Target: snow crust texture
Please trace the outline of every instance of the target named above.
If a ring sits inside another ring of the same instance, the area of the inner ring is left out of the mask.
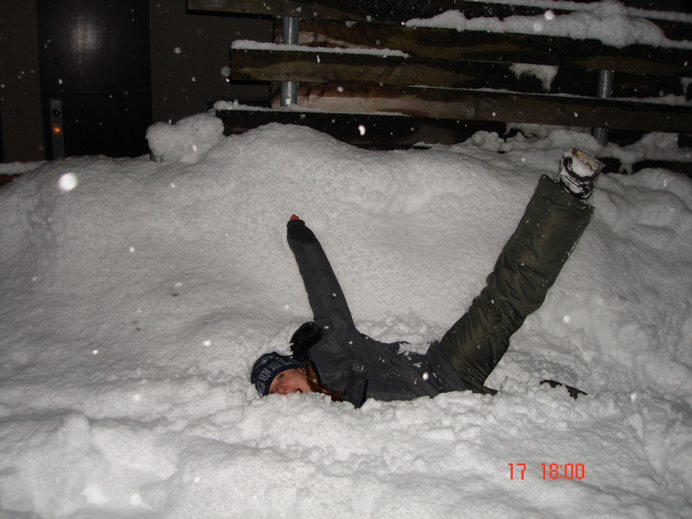
[[[0,516],[11,518],[228,518],[395,517],[675,518],[692,517],[692,180],[652,168],[633,175],[603,175],[592,198],[596,214],[541,309],[527,320],[487,384],[501,391],[493,397],[462,392],[404,402],[367,402],[361,410],[311,394],[259,398],[248,380],[251,363],[265,351],[287,352],[291,332],[311,316],[298,270],[285,240],[285,223],[293,212],[303,218],[319,237],[340,280],[359,328],[379,341],[408,340],[408,348],[423,351],[461,316],[479,290],[542,174],[555,175],[565,149],[639,157],[674,151],[669,140],[653,136],[633,149],[601,148],[589,135],[558,130],[531,141],[519,136],[507,142],[482,132],[466,143],[423,150],[379,152],[358,149],[306,128],[273,124],[225,139],[210,116],[203,115],[176,125],[159,125],[148,132],[153,154],[162,160],[85,157],[35,164],[0,193]],[[547,377],[575,386],[589,393],[575,401],[563,389],[538,384]]]
[[[520,4],[546,8],[542,15],[532,16],[510,16],[503,19],[483,17],[468,19],[459,10],[450,10],[431,18],[423,19],[413,19],[406,22],[407,27],[428,27],[454,29],[461,31],[469,30],[502,33],[536,34],[570,38],[575,40],[594,39],[604,44],[620,48],[636,44],[684,48],[692,47],[691,41],[674,41],[668,40],[662,30],[655,24],[644,18],[674,18],[689,22],[691,17],[687,14],[666,13],[628,8],[621,2],[614,0],[584,3],[574,2],[528,2],[521,0]],[[572,13],[556,15],[552,9],[573,9]],[[497,3],[518,3],[510,1]]]

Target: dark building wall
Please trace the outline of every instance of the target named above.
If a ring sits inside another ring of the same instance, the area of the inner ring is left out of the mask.
[[[36,4],[34,0],[0,0],[0,109],[1,113],[3,158],[5,162],[24,161],[38,161],[44,158],[44,144],[41,106]]]
[[[250,39],[270,41],[272,37],[272,21],[264,19],[188,14],[186,10],[186,0],[149,0],[151,69],[150,76],[151,98],[151,121],[177,121],[183,117],[204,111],[204,98],[258,97],[266,94],[264,87],[230,84],[223,75],[222,68],[229,65],[229,47],[234,39]],[[50,137],[46,119],[48,110],[42,101],[39,57],[40,53],[38,33],[37,0],[0,0],[0,114],[3,157],[5,162],[42,160],[50,158]],[[111,96],[111,92],[97,81],[100,68],[96,70],[95,79],[81,78],[92,83],[93,93],[84,83],[74,95]],[[96,120],[99,109],[83,111],[83,115],[77,118],[80,122],[101,126],[105,119]],[[104,153],[98,146],[99,139],[94,139],[93,150],[82,147],[74,149],[80,154]],[[121,127],[120,131],[128,131],[129,127]],[[47,76],[56,69],[48,69]],[[87,116],[95,120],[87,122]],[[138,131],[144,137],[142,127]]]
[[[186,116],[203,111],[205,98],[255,97],[265,95],[264,87],[228,83],[222,73],[223,67],[229,65],[228,50],[234,39],[272,40],[272,20],[186,13],[186,0],[149,0],[152,115],[151,121],[176,121]],[[5,162],[42,160],[47,157],[44,147],[44,112],[41,99],[39,64],[39,44],[37,22],[37,0],[0,0],[0,117],[3,158]],[[690,12],[691,0],[626,0],[627,4],[635,7]]]
[[[259,41],[273,41],[272,21],[253,17],[241,18],[221,15],[187,14],[184,0],[151,0],[151,47],[153,114],[153,121],[177,121],[183,117],[204,111],[204,98],[244,97],[269,96],[266,87],[228,83],[223,74],[223,68],[229,66],[229,48],[235,39],[247,39]]]
[[[650,10],[683,12],[688,13],[692,12],[692,0],[627,0],[624,2],[627,6]]]
[[[116,2],[85,0],[37,0],[39,51],[45,131],[50,137],[45,143],[50,159],[68,156],[101,155],[116,157],[134,157],[149,153],[144,135],[151,122],[151,82],[149,42],[149,0],[120,0]]]

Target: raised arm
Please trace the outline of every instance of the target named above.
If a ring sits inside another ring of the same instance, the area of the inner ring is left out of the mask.
[[[323,330],[323,334],[331,334],[351,327],[355,328],[345,297],[323,249],[312,231],[307,227],[303,221],[294,216],[287,224],[287,236],[289,245],[293,252],[302,277],[314,317],[315,324]]]

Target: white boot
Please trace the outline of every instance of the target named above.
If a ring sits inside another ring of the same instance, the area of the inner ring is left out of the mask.
[[[592,194],[595,184],[604,165],[604,164],[593,157],[575,148],[570,152],[566,152],[562,161],[559,173],[556,180],[559,185],[576,197],[585,202]]]

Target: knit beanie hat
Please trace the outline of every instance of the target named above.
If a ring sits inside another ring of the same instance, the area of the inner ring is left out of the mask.
[[[266,396],[269,392],[272,381],[281,372],[291,369],[296,369],[305,368],[305,364],[297,361],[289,356],[281,355],[275,352],[271,352],[263,355],[256,361],[252,369],[251,376],[251,382],[255,385],[260,396]]]

